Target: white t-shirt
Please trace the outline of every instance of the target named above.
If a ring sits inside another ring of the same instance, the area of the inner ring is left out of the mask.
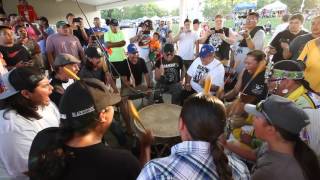
[[[235,63],[236,65],[237,63],[236,71],[239,75],[242,72],[245,67],[245,63],[244,62],[247,55],[252,50],[247,47],[241,47],[237,45],[232,46],[232,48],[235,52],[235,57],[234,55]],[[264,46],[265,32],[262,30],[258,30],[252,39],[255,49],[255,50],[259,50],[263,51]]]
[[[60,115],[58,109],[54,103],[50,102],[48,106],[42,108],[37,111],[42,118],[38,120],[29,120],[17,114],[15,110],[10,110],[6,112],[6,110],[1,110],[0,113],[0,179],[12,179],[18,180],[30,179],[21,173],[28,171],[28,157],[32,142],[37,133],[46,128],[51,127],[58,127],[60,120]]]
[[[198,35],[194,32],[190,32],[186,33],[184,32],[180,34],[178,44],[178,55],[184,60],[193,60],[194,58],[194,54],[195,44],[198,39]]]
[[[212,62],[207,65],[202,65],[202,63],[200,57],[197,57],[191,65],[188,70],[187,73],[191,78],[191,82],[190,83],[192,88],[197,92],[201,92],[204,90],[203,89],[200,84],[197,83],[201,80],[199,79],[204,79],[208,76],[210,76],[212,81],[212,84],[223,88],[224,86],[224,78],[225,72],[224,68],[222,64],[219,60],[214,59]]]

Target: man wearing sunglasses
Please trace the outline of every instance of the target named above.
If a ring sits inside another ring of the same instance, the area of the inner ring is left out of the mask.
[[[182,90],[183,70],[183,62],[182,58],[174,53],[174,45],[172,44],[166,44],[163,49],[163,58],[159,61],[156,62],[155,67],[156,67],[155,72],[155,78],[157,82],[156,86],[166,92],[167,92],[172,95],[172,103],[175,104],[180,104],[180,95]],[[155,92],[155,101],[159,101],[161,102],[163,101],[159,92]]]

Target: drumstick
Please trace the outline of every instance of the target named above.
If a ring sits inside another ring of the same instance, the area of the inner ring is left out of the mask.
[[[130,99],[128,102],[129,108],[134,120],[144,129],[145,132],[146,130],[146,129],[142,123],[138,112],[135,107],[132,101]]]
[[[67,68],[65,67],[63,67],[63,69],[68,75],[76,80],[80,80],[80,78],[73,72]]]
[[[212,82],[212,78],[209,76],[207,76],[205,80],[204,85],[203,93],[206,94],[210,94],[210,91]]]
[[[251,78],[241,92],[242,94],[250,84],[258,74],[259,74],[263,71],[264,71],[266,67],[266,63],[267,64],[265,60],[261,60],[263,61],[260,61],[256,71],[255,72]]]

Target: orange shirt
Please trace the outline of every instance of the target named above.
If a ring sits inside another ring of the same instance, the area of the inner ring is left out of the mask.
[[[151,49],[156,50],[160,50],[161,46],[160,41],[152,38],[150,41],[150,45],[149,43]]]

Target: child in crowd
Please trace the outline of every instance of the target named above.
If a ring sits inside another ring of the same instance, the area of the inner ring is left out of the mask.
[[[160,34],[157,32],[156,31],[153,35],[153,36],[150,41],[150,45],[149,43],[150,48],[149,59],[152,61],[156,61],[154,60],[159,59],[160,55],[161,46],[160,39]]]

